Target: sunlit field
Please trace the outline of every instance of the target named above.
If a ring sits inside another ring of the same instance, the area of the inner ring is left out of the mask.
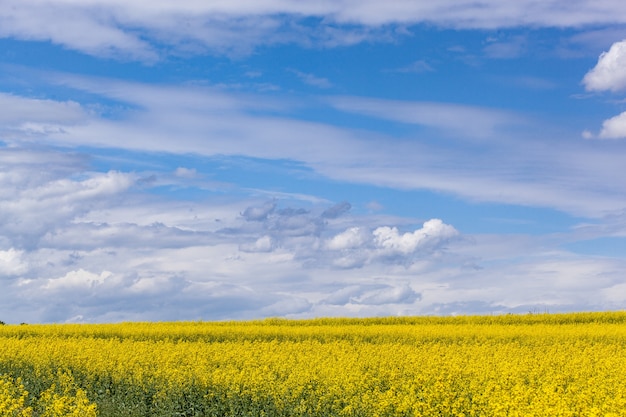
[[[0,325],[0,416],[395,416],[626,416],[626,312],[607,313],[543,314],[492,316],[350,319],[279,320],[232,322],[131,323],[98,325]]]

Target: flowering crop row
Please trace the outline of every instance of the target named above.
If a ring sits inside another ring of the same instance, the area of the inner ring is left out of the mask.
[[[35,414],[43,412],[56,398],[57,416],[72,415],[79,405],[102,416],[497,416],[626,416],[626,313],[581,313],[557,315],[495,316],[443,318],[326,319],[302,321],[274,320],[243,322],[130,323],[102,325],[48,325],[0,326],[0,393],[0,407],[12,408],[13,415],[0,409],[0,416],[21,416],[30,406]],[[71,400],[74,408],[58,405]]]
[[[46,417],[96,417],[96,405],[88,401],[85,391],[76,386],[71,374],[62,371],[58,376],[58,386],[54,384],[43,392],[35,399],[30,399],[27,391],[19,378],[15,380],[5,375],[0,377],[0,417],[31,417],[35,416]]]

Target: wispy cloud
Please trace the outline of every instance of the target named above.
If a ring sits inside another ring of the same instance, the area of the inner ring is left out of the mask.
[[[558,85],[556,82],[549,79],[539,77],[531,76],[521,76],[510,80],[513,84],[518,85],[524,88],[534,90],[550,90],[555,89]]]
[[[468,138],[491,137],[499,126],[512,125],[521,122],[521,117],[512,113],[497,109],[482,108],[475,106],[467,106],[451,103],[403,101],[343,96],[345,97],[332,97],[329,101],[332,106],[341,111],[351,112],[409,124],[426,126],[453,133],[460,138]],[[462,132],[462,136],[457,135]]]
[[[541,2],[526,0],[512,4],[491,0],[482,3],[448,0],[431,4],[404,2],[386,3],[383,7],[379,2],[346,0],[311,4],[294,1],[267,0],[255,2],[201,2],[186,0],[168,4],[143,1],[128,2],[96,0],[83,1],[79,3],[58,0],[42,3],[35,0],[7,0],[0,12],[0,36],[29,40],[47,41],[92,55],[155,62],[164,54],[196,53],[208,50],[222,54],[248,54],[258,45],[293,43],[331,47],[354,44],[370,40],[388,40],[398,36],[392,31],[384,30],[384,26],[431,23],[444,27],[489,29],[516,27],[522,25],[565,27],[611,23],[624,23],[625,7],[618,2],[601,3],[590,1],[577,2],[575,8],[563,7],[562,2],[554,0]]]
[[[387,71],[402,73],[423,73],[436,71],[429,63],[424,60],[417,60],[410,64],[405,66],[394,69]]]
[[[487,38],[487,44],[483,50],[486,56],[497,59],[509,59],[518,58],[525,53],[527,43],[525,37],[521,36],[517,36],[510,39]]]
[[[316,87],[326,89],[331,87],[334,85],[326,78],[319,77],[309,73],[305,73],[294,69],[289,69],[289,71],[297,76],[301,80],[306,84]]]
[[[572,213],[598,216],[622,208],[623,185],[612,181],[615,167],[621,165],[621,152],[592,147],[591,143],[565,142],[559,147],[546,146],[535,133],[547,127],[525,115],[504,110],[450,103],[389,100],[349,96],[332,96],[324,99],[330,109],[412,126],[417,129],[412,140],[325,123],[300,120],[292,114],[293,99],[260,101],[257,96],[208,87],[178,87],[79,77],[67,75],[52,78],[67,88],[89,92],[118,103],[127,110],[112,118],[90,111],[82,104],[8,96],[8,100],[43,107],[41,112],[9,112],[5,115],[10,131],[4,140],[15,145],[28,145],[35,137],[41,144],[126,149],[130,151],[150,150],[177,154],[194,153],[207,156],[224,155],[243,155],[255,158],[298,161],[318,174],[343,181],[405,189],[426,189],[448,192],[473,200],[550,207]],[[52,123],[46,112],[59,113],[53,130],[36,131],[29,127]],[[446,146],[450,141],[467,144],[462,152]],[[319,105],[319,100],[312,103],[299,101],[298,106]]]

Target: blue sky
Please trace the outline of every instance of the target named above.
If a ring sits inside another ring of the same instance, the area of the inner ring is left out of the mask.
[[[485,314],[623,309],[626,302],[626,184],[622,179],[626,157],[626,7],[620,1],[441,1],[436,3],[355,1],[305,2],[284,0],[218,1],[6,0],[0,14],[0,319],[6,322],[105,322],[129,320],[213,320],[282,317]]]

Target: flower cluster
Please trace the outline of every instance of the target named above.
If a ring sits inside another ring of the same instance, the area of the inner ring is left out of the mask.
[[[87,398],[85,391],[76,386],[71,374],[64,372],[59,374],[59,387],[53,385],[42,393],[37,399],[29,399],[29,393],[24,387],[20,377],[15,380],[5,375],[0,378],[0,417],[31,417],[35,416],[48,417],[96,417],[96,404],[90,402]],[[28,402],[32,402],[32,406],[26,406]]]

